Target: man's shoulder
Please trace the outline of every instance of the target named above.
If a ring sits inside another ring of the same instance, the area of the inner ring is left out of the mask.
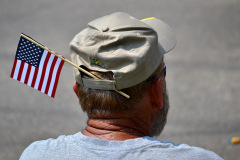
[[[210,160],[208,159],[215,160],[222,160],[222,158],[215,153],[211,151],[198,147],[192,146],[185,144],[175,144],[171,142],[164,142],[162,141],[149,138],[148,139],[153,142],[152,145],[148,146],[148,151],[150,151],[146,154],[151,154],[164,156],[167,159],[184,159],[189,160],[187,159],[196,160],[200,160],[198,159],[205,160]]]
[[[20,160],[41,159],[47,159],[53,155],[56,156],[56,153],[60,158],[62,152],[60,151],[66,149],[74,143],[74,135],[62,135],[55,139],[51,138],[44,140],[36,141],[31,144],[25,149],[20,158]]]
[[[222,160],[222,158],[218,155],[212,151],[208,150],[207,150],[203,148],[192,146],[190,146],[186,144],[181,144],[176,146],[173,152],[178,152],[178,156],[182,157],[182,159],[201,160],[199,159],[204,160]]]

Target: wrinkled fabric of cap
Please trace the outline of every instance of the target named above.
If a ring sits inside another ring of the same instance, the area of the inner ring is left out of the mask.
[[[90,88],[104,90],[119,90],[137,85],[151,76],[160,64],[164,54],[168,52],[174,48],[176,44],[176,38],[169,26],[160,20],[152,17],[147,19],[139,20],[125,13],[119,12],[99,18],[89,23],[87,28],[76,35],[70,43],[70,53],[72,61],[79,66],[87,68],[90,70],[104,72],[112,72],[114,80],[98,80],[91,78],[82,75],[78,69],[74,68],[75,80],[81,85]]]

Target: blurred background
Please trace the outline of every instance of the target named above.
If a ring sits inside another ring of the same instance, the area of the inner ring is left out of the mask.
[[[228,139],[234,136],[240,136],[240,17],[240,0],[127,0],[116,1],[104,0],[95,1],[86,0],[0,0],[0,137],[0,160],[13,160],[18,159],[25,148],[34,141],[50,138],[56,138],[60,135],[67,134],[74,134],[84,128],[86,123],[86,116],[81,110],[77,100],[72,90],[73,76],[72,66],[66,63],[63,67],[55,99],[53,99],[17,81],[10,78],[11,71],[19,39],[22,32],[30,36],[70,60],[68,44],[75,35],[86,27],[87,23],[99,17],[119,11],[125,12],[139,19],[155,16],[161,19],[170,25],[176,33],[178,41],[177,47],[170,53],[166,55],[167,75],[167,82],[171,107],[166,127],[159,139],[163,141],[170,141],[178,144],[183,143],[204,148],[215,152],[225,159],[234,160],[240,158],[240,145],[228,145]]]

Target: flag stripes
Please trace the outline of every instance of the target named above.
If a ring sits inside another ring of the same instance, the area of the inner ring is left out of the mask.
[[[15,59],[14,62],[12,71],[10,77],[13,78],[16,66],[17,62],[17,59]]]
[[[32,66],[30,65],[28,65],[27,73],[26,74],[25,81],[22,83],[28,84],[29,78],[29,74],[30,76]]]
[[[15,59],[10,77],[19,81],[40,91],[54,98],[56,92],[58,81],[62,67],[64,63],[64,61],[49,52],[45,50],[44,50],[40,63],[39,68],[37,68],[29,64],[17,59]]]
[[[31,85],[33,81],[34,73],[35,75],[35,70],[36,68],[32,66],[29,77],[27,85],[32,87],[32,85]]]
[[[21,74],[18,74],[17,79],[19,81],[20,81],[22,74],[24,64],[23,60],[22,62],[21,60],[20,65],[19,71]]]
[[[64,62],[63,60],[59,59],[60,61],[59,60],[60,65],[59,63],[59,69],[56,69],[54,73],[56,73],[56,77],[54,77],[55,84],[54,82],[54,84],[51,83],[52,86],[53,84],[53,90],[52,88],[51,90],[52,94],[51,97],[55,97],[55,93],[56,93],[57,86],[59,79],[61,70],[63,66]],[[48,95],[50,96],[49,93]]]
[[[54,57],[52,63],[52,64],[49,71],[49,75],[52,75],[53,73],[54,65],[55,67],[58,58],[55,56]],[[47,94],[48,94],[49,89],[52,78],[52,76],[50,76],[47,81],[46,88],[44,93]],[[43,90],[42,91],[43,93]]]
[[[33,68],[31,69],[34,69],[33,76],[31,84],[31,87],[34,88],[37,77],[39,69],[33,66],[32,65]]]
[[[26,75],[27,69],[28,71],[28,64],[26,63],[24,63],[23,71],[21,75],[21,79],[20,82],[24,83]]]
[[[46,58],[44,59],[43,57],[40,62],[40,67],[38,68],[42,68],[41,72],[38,73],[37,81],[38,82],[34,85],[36,86],[37,83],[37,86],[39,86],[35,88],[37,89],[38,87],[38,90],[41,91],[42,86],[46,71],[47,64],[48,64],[51,53],[50,53],[46,51],[46,52],[43,53],[43,55],[46,54]],[[41,61],[43,61],[43,67],[41,67]]]

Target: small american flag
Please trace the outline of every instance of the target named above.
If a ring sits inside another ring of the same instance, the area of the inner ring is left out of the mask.
[[[56,91],[59,78],[62,67],[64,63],[64,61],[56,56],[52,54],[48,51],[31,42],[25,38],[21,36],[18,46],[16,54],[15,59],[10,77],[19,81],[40,91],[54,98]]]

